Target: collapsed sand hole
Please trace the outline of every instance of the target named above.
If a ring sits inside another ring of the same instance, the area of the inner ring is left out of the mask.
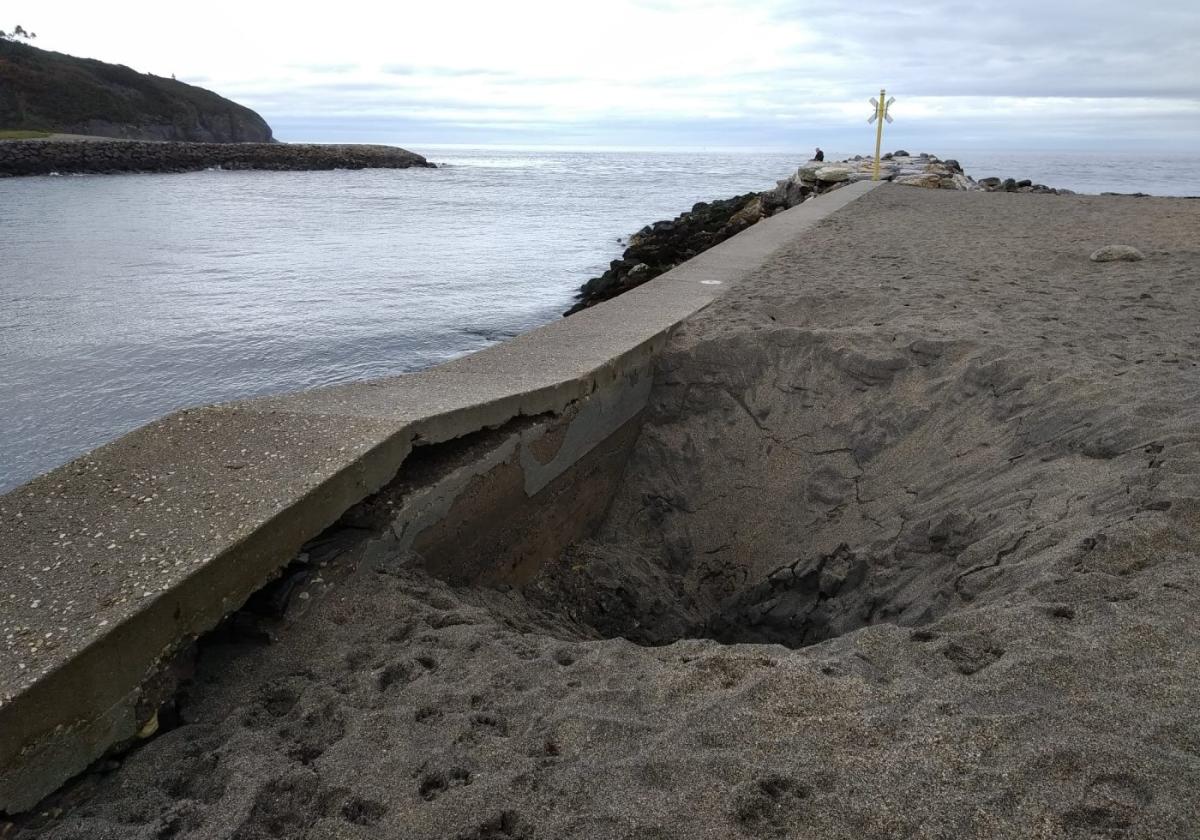
[[[956,611],[976,608],[1029,583],[1021,567],[1085,552],[1109,513],[1119,518],[1133,503],[1153,510],[1154,472],[1129,477],[1130,469],[1154,468],[1160,443],[1139,440],[1137,424],[1101,399],[1087,399],[1089,388],[967,341],[846,339],[796,328],[771,328],[687,338],[660,361],[648,410],[603,519],[593,536],[575,542],[497,600],[485,596],[490,583],[465,585],[461,569],[447,570],[436,552],[419,559],[423,570],[465,592],[477,590],[497,618],[513,627],[573,640],[620,637],[650,647],[689,638],[801,648],[883,622],[917,628]],[[381,531],[412,489],[435,480],[548,418],[537,417],[416,450],[396,484],[348,513],[336,530],[354,542]],[[473,561],[478,567],[509,568],[511,560],[499,553]],[[406,565],[414,558],[392,555],[381,562]],[[486,543],[486,535],[472,534],[473,545]]]
[[[1034,553],[1077,554],[1096,527],[1095,515],[1126,502],[1130,493],[1151,496],[1154,482],[1132,486],[1115,456],[1146,446],[1152,466],[1154,442],[1140,442],[1130,420],[1104,412],[1105,401],[1081,399],[1078,381],[1066,389],[1053,377],[994,351],[985,354],[968,342],[856,340],[852,346],[817,332],[778,328],[689,340],[663,360],[646,422],[604,523],[595,538],[573,545],[523,590],[530,601],[588,635],[659,645],[690,637],[803,647],[883,621],[916,628],[955,611],[977,607],[1015,587],[1012,572]]]
[[[575,548],[564,558],[574,571],[565,573],[581,591],[565,591],[560,582],[541,579],[537,585],[545,591],[525,591],[528,598],[553,612],[560,612],[582,628],[581,637],[624,638],[642,645],[656,646],[687,638],[710,638],[725,644],[748,643],[780,644],[792,648],[813,644],[889,618],[896,606],[877,602],[866,584],[868,563],[843,545],[830,555],[809,561],[799,560],[722,600],[715,610],[706,611],[678,578],[650,569],[643,558],[617,552],[614,565],[598,573],[596,568],[615,554]],[[581,559],[590,564],[587,575],[582,574]]]

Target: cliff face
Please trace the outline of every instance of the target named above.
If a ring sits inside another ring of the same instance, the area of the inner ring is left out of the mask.
[[[47,51],[19,43],[0,41],[0,129],[29,129],[133,139],[212,142],[267,142],[273,140],[271,128],[257,113],[205,89],[161,77],[140,73],[124,66]]]

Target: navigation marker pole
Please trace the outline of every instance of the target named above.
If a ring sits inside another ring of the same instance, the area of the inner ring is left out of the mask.
[[[889,113],[890,105],[895,101],[895,97],[885,99],[887,90],[881,89],[878,101],[871,97],[870,102],[875,107],[875,111],[868,120],[868,124],[876,123],[876,145],[872,180],[877,182],[880,178],[881,145],[884,120],[889,123],[894,122]]]

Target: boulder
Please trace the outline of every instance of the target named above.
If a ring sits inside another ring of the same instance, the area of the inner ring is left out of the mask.
[[[908,151],[902,150],[897,151],[893,152],[891,154],[892,157],[906,157],[910,156]]]
[[[761,195],[751,200],[740,210],[731,217],[728,224],[738,230],[748,227],[756,223],[762,219],[764,215],[764,204]]]
[[[935,189],[941,188],[942,184],[942,179],[940,175],[929,173],[902,176],[895,179],[894,183],[926,188]]]
[[[1090,255],[1090,260],[1094,262],[1127,261],[1139,261],[1144,259],[1144,255],[1137,249],[1131,246],[1114,244],[1099,248]]]
[[[651,278],[652,270],[646,263],[639,263],[630,269],[627,276],[629,280],[635,283],[641,283]]]
[[[826,168],[824,164],[820,163],[810,162],[799,168],[795,177],[803,181],[810,182],[815,182],[817,179],[817,174],[821,169]]]
[[[812,187],[803,183],[798,176],[779,181],[774,189],[764,193],[760,197],[764,213],[769,214],[790,208],[799,204],[813,191]]]
[[[835,183],[849,180],[852,174],[852,170],[846,167],[830,166],[826,166],[816,171],[816,180],[820,182],[829,183]]]

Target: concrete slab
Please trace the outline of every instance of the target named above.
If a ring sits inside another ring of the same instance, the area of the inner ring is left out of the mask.
[[[22,811],[142,726],[137,707],[140,688],[171,653],[231,612],[343,512],[393,479],[415,442],[440,442],[524,416],[555,412],[647,363],[678,323],[711,302],[800,234],[876,185],[862,182],[820,197],[751,228],[655,280],[620,297],[491,348],[418,374],[174,413],[0,497],[0,811]]]

